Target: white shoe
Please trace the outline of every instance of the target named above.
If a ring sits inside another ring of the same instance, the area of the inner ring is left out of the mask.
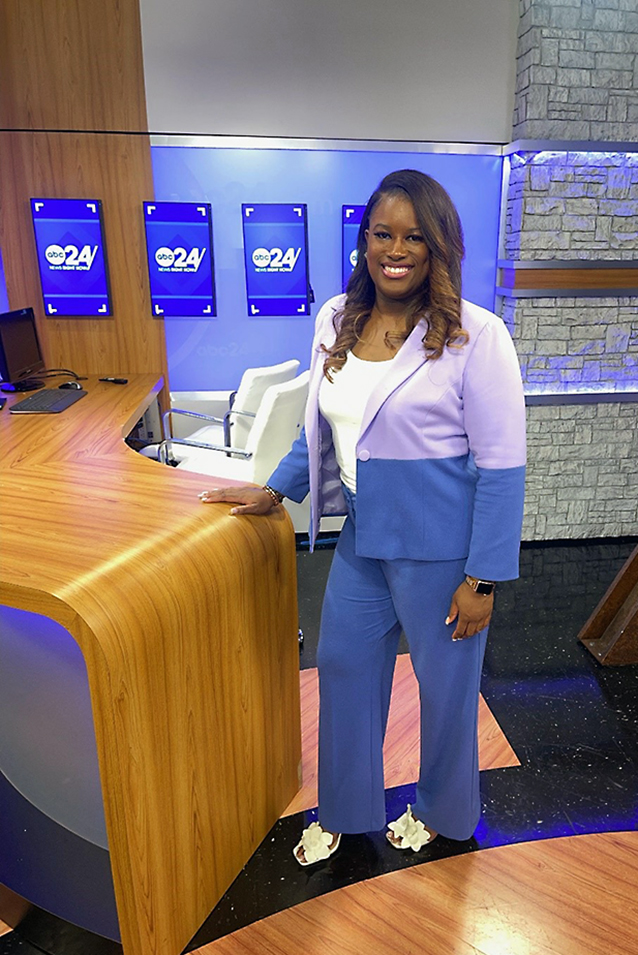
[[[315,821],[307,828],[302,831],[302,837],[293,850],[293,854],[297,862],[302,866],[307,866],[327,859],[338,849],[340,844],[341,834],[336,834],[336,840],[334,834],[326,831],[322,828],[319,822]],[[298,851],[302,847],[305,859],[299,858]],[[334,841],[334,845],[330,845]]]
[[[393,847],[400,850],[411,849],[416,852],[435,839],[437,834],[431,831],[419,820],[414,817],[409,803],[406,812],[394,822],[389,823],[386,837]]]

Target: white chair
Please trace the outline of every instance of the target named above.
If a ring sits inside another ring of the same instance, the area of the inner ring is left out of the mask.
[[[160,460],[166,460],[168,453],[180,457],[178,467],[186,470],[217,477],[228,478],[240,484],[247,483],[264,484],[281,459],[286,455],[299,433],[303,420],[308,390],[309,373],[305,372],[293,380],[270,386],[263,397],[244,448],[222,444],[214,446],[197,441],[194,435],[186,439],[168,438],[160,446]]]
[[[238,389],[234,392],[211,391],[171,393],[171,407],[163,419],[163,439],[175,437],[188,438],[200,443],[215,445],[231,445],[238,448],[245,448],[256,414],[266,390],[272,385],[292,380],[298,372],[299,360],[290,360],[276,365],[247,369],[243,374]],[[151,445],[141,451],[147,457],[157,458],[159,445]],[[182,455],[177,445],[172,453],[175,460],[179,461]],[[204,420],[209,423],[199,427]]]
[[[263,398],[244,448],[204,445],[199,447],[194,434],[188,439],[168,439],[161,444],[160,461],[179,457],[178,467],[207,475],[227,478],[239,484],[252,483],[263,485],[281,460],[289,451],[303,424],[308,388],[309,373],[306,372],[291,381],[270,387]],[[308,534],[310,512],[308,495],[300,505],[286,499],[284,505],[292,518],[295,534]],[[343,517],[323,517],[320,523],[321,532],[339,532],[343,524]]]
[[[193,436],[185,440],[170,439],[162,443],[162,460],[178,451],[181,458],[178,467],[208,475],[228,478],[239,484],[248,482],[263,485],[281,460],[289,451],[303,424],[308,387],[309,372],[305,372],[293,381],[270,387],[264,396],[244,449],[221,446],[192,447]],[[307,534],[309,525],[309,496],[300,504],[285,499],[284,505],[292,518],[295,534]],[[320,531],[334,533],[340,531],[344,520],[341,516],[321,519]]]

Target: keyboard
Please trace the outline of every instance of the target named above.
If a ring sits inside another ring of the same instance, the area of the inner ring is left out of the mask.
[[[11,414],[30,414],[59,413],[86,395],[87,391],[81,390],[42,389],[14,404],[10,409]]]

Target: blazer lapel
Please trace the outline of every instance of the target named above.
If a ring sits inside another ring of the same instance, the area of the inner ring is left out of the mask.
[[[336,337],[331,314],[329,321],[315,338],[314,351],[311,362],[311,372],[309,384],[309,390],[307,402],[306,429],[307,435],[309,426],[314,430],[318,420],[318,402],[319,390],[323,377],[323,368],[326,355],[321,346],[322,344],[329,348],[333,345]]]
[[[427,329],[426,321],[422,319],[415,327],[403,344],[393,360],[388,362],[389,369],[373,390],[366,405],[359,436],[360,440],[370,426],[382,405],[395,390],[426,362],[426,356],[422,341]]]

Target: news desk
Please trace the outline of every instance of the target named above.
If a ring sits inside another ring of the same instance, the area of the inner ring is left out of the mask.
[[[182,950],[298,790],[300,738],[295,554],[292,525],[283,508],[267,518],[231,518],[226,505],[201,505],[196,493],[219,482],[166,467],[133,452],[123,441],[162,386],[154,376],[138,375],[122,386],[87,380],[88,395],[59,415],[10,416],[11,396],[0,416],[2,529],[0,599],[8,625],[0,665],[5,674],[5,701],[14,693],[14,705],[0,729],[0,761],[4,798],[0,805],[0,881],[23,897],[74,923],[122,941],[125,955],[176,955]],[[112,876],[117,930],[109,931],[104,871],[95,874],[103,857]],[[78,850],[85,860],[74,874],[79,902],[64,887]],[[32,813],[24,833],[22,811]],[[105,839],[99,836],[102,811]]]

